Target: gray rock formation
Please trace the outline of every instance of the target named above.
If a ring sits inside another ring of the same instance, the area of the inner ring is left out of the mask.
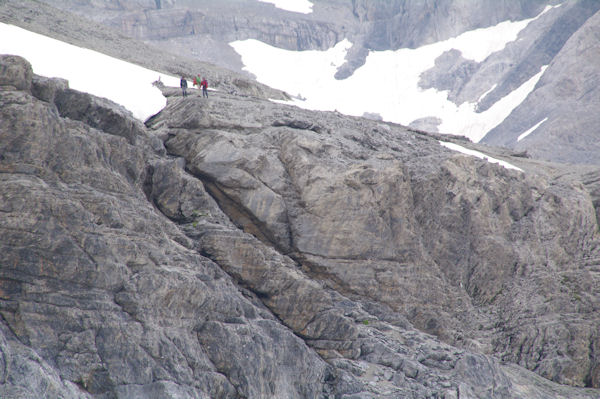
[[[65,88],[58,92],[54,104],[32,96],[31,68],[21,59],[3,56],[0,69],[20,72],[2,76],[0,130],[2,183],[1,206],[2,256],[1,279],[2,348],[3,368],[0,396],[24,398],[119,397],[127,398],[168,397],[319,397],[331,368],[270,313],[256,298],[240,289],[216,264],[196,252],[194,242],[155,208],[150,197],[155,194],[164,203],[171,189],[181,201],[193,200],[196,207],[188,214],[185,206],[180,212],[196,220],[206,213],[219,211],[198,182],[186,180],[177,164],[165,157],[162,145],[141,127],[133,141],[80,113],[61,116],[60,108],[77,110],[83,96],[94,115],[114,126],[136,125],[135,120],[115,105]],[[182,186],[163,187],[169,177]],[[225,223],[224,217],[216,215],[211,221]],[[20,77],[29,76],[29,84]]]
[[[585,188],[532,163],[532,173],[519,173],[458,157],[442,149],[435,141],[398,127],[369,121],[270,106],[252,100],[241,104],[227,97],[204,102],[198,98],[185,103],[172,102],[149,126],[169,135],[166,144],[169,153],[186,158],[188,171],[202,179],[223,209],[237,209],[228,214],[235,223],[301,264],[307,273],[367,307],[373,302],[407,318],[412,324],[452,344],[496,354],[530,368],[548,378],[574,385],[589,385],[596,361],[593,348],[599,321],[588,318],[599,304],[595,289],[598,242],[596,212]],[[231,111],[244,116],[238,124],[232,122]],[[582,315],[566,323],[564,312]],[[560,344],[559,336],[570,337]],[[582,339],[581,345],[571,344]]]
[[[330,113],[314,113],[253,98],[216,94],[208,98],[170,96],[167,108],[142,126],[113,103],[69,90],[65,82],[35,77],[25,60],[5,55],[0,58],[0,225],[2,261],[0,269],[0,396],[32,398],[282,398],[597,398],[599,390],[561,386],[513,364],[498,362],[497,355],[564,384],[598,386],[598,239],[596,214],[590,194],[578,180],[546,165],[514,157],[524,174],[445,150],[433,137],[398,126]],[[77,111],[82,98],[89,108],[84,114]],[[110,126],[120,126],[125,132],[111,131]]]
[[[600,164],[598,141],[598,115],[596,111],[600,103],[599,71],[600,49],[597,39],[600,34],[600,12],[596,12],[564,44],[548,67],[533,93],[501,124],[487,134],[483,141],[487,143],[509,147],[518,150],[527,150],[532,156],[569,163]],[[543,120],[541,125],[525,138],[519,140],[519,136]],[[600,4],[596,2],[584,2],[585,7],[595,10],[600,9]],[[581,7],[574,10],[582,14]]]

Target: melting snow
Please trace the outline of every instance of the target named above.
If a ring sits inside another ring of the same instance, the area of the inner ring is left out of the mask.
[[[508,169],[511,169],[523,172],[523,170],[505,161],[500,160],[496,159],[478,151],[472,150],[450,142],[438,141],[441,145],[452,150],[462,153],[466,155],[474,156],[481,159],[485,160],[491,163],[496,163]]]
[[[480,62],[493,53],[501,50],[510,42],[516,40],[519,33],[532,21],[548,11],[549,7],[537,17],[516,22],[506,21],[494,26],[464,33],[454,38],[413,49],[370,52],[364,65],[356,70],[353,75],[344,80],[336,80],[334,76],[339,66],[343,64],[346,54],[352,43],[345,39],[329,50],[323,51],[292,51],[276,48],[256,40],[235,41],[229,44],[241,55],[246,70],[255,75],[258,81],[287,92],[297,97],[293,102],[300,107],[319,110],[337,110],[346,114],[360,116],[367,112],[378,114],[385,120],[407,125],[415,120],[433,116],[443,120],[438,130],[448,133],[461,134],[476,142],[482,139],[486,133],[503,121],[532,91],[545,69],[481,114],[476,112],[476,103],[465,103],[459,106],[448,100],[446,91],[422,90],[418,84],[421,73],[435,66],[435,59],[445,52],[454,49],[460,50],[464,58]]]
[[[166,75],[97,52],[72,45],[10,25],[0,23],[0,37],[11,40],[0,40],[0,54],[10,54],[22,56],[31,63],[34,73],[44,76],[53,77],[58,77],[69,80],[69,86],[74,89],[107,98],[123,106],[132,112],[135,117],[143,121],[159,111],[166,105],[166,100],[160,91],[151,84],[160,77],[165,85],[179,87],[179,78]]]
[[[307,14],[312,13],[312,9],[313,5],[310,1],[306,0],[257,0],[259,1],[274,4],[278,8],[294,12]]]
[[[526,137],[534,131],[541,125],[546,121],[548,120],[548,117],[547,117],[542,120],[526,131],[517,137],[517,143]]]

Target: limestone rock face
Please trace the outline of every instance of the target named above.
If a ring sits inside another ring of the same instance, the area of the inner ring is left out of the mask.
[[[367,48],[378,50],[405,48],[413,48],[454,37],[466,31],[492,26],[506,20],[511,20],[534,16],[543,9],[546,0],[499,2],[488,0],[473,2],[467,2],[460,0],[431,1],[425,0],[394,0],[383,2],[375,2],[367,0],[353,1],[353,14],[362,22],[361,27],[365,30],[367,38],[365,42]]]
[[[13,88],[19,90],[26,91],[30,91],[32,84],[32,76],[33,74],[31,66],[24,60],[20,57],[14,56],[5,56],[3,60],[4,61],[0,70],[0,85],[4,86],[7,89]]]
[[[142,126],[111,102],[69,90],[65,82],[35,77],[20,90],[16,86],[30,66],[20,58],[1,56],[0,71],[17,70],[0,76],[0,250],[3,254],[0,269],[0,397],[95,398],[459,398],[597,398],[599,390],[561,386],[514,364],[499,363],[498,357],[534,370],[544,377],[575,386],[598,386],[597,222],[593,201],[584,185],[547,165],[513,158],[526,172],[512,171],[444,149],[435,138],[402,127],[330,113],[315,113],[261,100],[216,93],[211,98],[170,96],[167,108]],[[93,118],[82,117],[77,107],[83,100]]]
[[[151,204],[146,195],[159,186],[170,161],[156,155],[144,127],[135,147],[123,135],[90,126],[89,120],[78,121],[61,117],[57,105],[38,100],[28,92],[11,89],[17,85],[9,81],[0,94],[0,162],[3,182],[0,197],[2,244],[1,290],[2,346],[5,371],[0,389],[1,397],[118,397],[127,398],[168,397],[319,397],[329,366],[284,326],[252,296],[246,296],[214,262],[198,254],[192,241]],[[186,185],[181,177],[182,189],[191,199],[202,198],[202,186]],[[90,104],[112,105],[78,92]],[[0,63],[14,64],[12,57],[2,57]],[[205,207],[198,202],[199,212],[211,209],[209,201]],[[104,119],[108,114],[90,109],[92,113]]]
[[[482,161],[477,162],[443,149],[435,140],[399,127],[332,114],[318,114],[251,101],[240,103],[230,98],[219,98],[205,101],[195,97],[186,102],[172,102],[149,126],[170,132],[165,144],[169,153],[185,158],[189,172],[205,181],[208,188],[236,224],[298,262],[308,274],[363,304],[376,303],[408,318],[415,326],[455,345],[477,348],[536,370],[541,375],[567,384],[586,385],[598,361],[590,348],[597,340],[598,319],[591,315],[598,305],[596,265],[599,238],[595,210],[585,187],[532,164],[531,172],[514,172]],[[580,315],[565,323],[563,312]]]

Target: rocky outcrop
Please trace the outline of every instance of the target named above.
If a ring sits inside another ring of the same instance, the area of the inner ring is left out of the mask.
[[[101,121],[63,116],[58,107],[78,109],[63,82],[37,78],[18,89],[21,79],[3,75],[0,91],[0,225],[2,260],[0,271],[0,347],[2,363],[1,397],[121,398],[174,397],[223,398],[435,397],[440,398],[595,398],[598,390],[560,386],[513,365],[502,365],[490,355],[502,345],[503,355],[558,381],[581,385],[596,385],[596,361],[591,351],[597,343],[595,264],[597,226],[588,193],[577,183],[552,176],[552,168],[520,160],[527,173],[512,172],[444,150],[433,138],[397,126],[327,113],[312,113],[255,99],[216,94],[209,99],[170,97],[168,107],[137,132],[135,140],[101,127],[106,107],[133,123],[132,118],[111,103],[80,93]],[[3,56],[0,65],[10,65],[16,77],[30,75],[30,66],[20,58]]]
[[[109,1],[99,1],[92,4],[82,4],[76,1],[66,0],[50,2],[53,6],[77,12],[118,30],[133,38],[151,41],[156,41],[193,36],[197,38],[197,45],[202,46],[203,37],[209,37],[225,44],[231,41],[252,38],[283,48],[294,50],[325,49],[331,47],[341,40],[340,32],[348,28],[341,28],[344,22],[325,18],[316,18],[302,14],[286,12],[267,3],[255,1],[243,2],[228,0],[217,2],[206,0],[200,0],[193,2],[177,0],[166,2],[160,6],[153,1],[121,1],[117,4]],[[348,9],[341,14],[351,15]]]
[[[236,209],[228,213],[234,222],[299,263],[308,274],[365,306],[375,303],[408,318],[415,326],[460,347],[474,347],[524,365],[548,378],[574,385],[589,385],[597,363],[594,349],[598,320],[590,316],[598,305],[597,292],[592,288],[597,277],[598,229],[594,207],[585,188],[569,179],[560,179],[533,162],[531,171],[519,173],[451,154],[427,137],[390,125],[270,106],[251,101],[241,104],[227,98],[203,102],[198,98],[185,103],[173,102],[151,123],[151,127],[170,132],[166,144],[169,153],[186,158],[188,171],[202,179],[224,209]],[[579,315],[567,322],[564,314]],[[232,113],[240,118],[233,123]]]
[[[359,21],[366,37],[365,44],[368,49],[381,50],[404,48],[415,48],[457,36],[464,32],[495,25],[503,21],[521,19],[537,15],[549,1],[537,0],[531,1],[523,0],[499,3],[491,0],[486,0],[468,4],[459,0],[447,0],[443,2],[411,0],[394,0],[383,3],[378,3],[367,0],[354,0],[352,5],[354,14]]]
[[[154,207],[147,197],[170,161],[155,150],[155,142],[143,129],[134,146],[125,136],[91,126],[88,120],[79,121],[61,116],[56,105],[35,98],[29,91],[15,90],[13,85],[2,85],[0,115],[2,188],[0,196],[2,243],[1,294],[3,378],[0,387],[1,397],[129,397],[318,397],[326,383],[329,366],[275,318],[256,298],[246,294],[213,262],[197,253],[193,242]],[[78,92],[78,97],[64,97],[60,106],[76,109],[80,95],[87,98],[92,107],[110,106],[118,115],[118,107]],[[22,71],[31,70],[27,63],[15,57],[2,57],[2,65],[20,65]],[[194,199],[203,194],[202,186],[184,186]],[[102,109],[90,109],[98,116],[106,115]],[[209,203],[198,212],[211,210]],[[124,115],[133,125],[133,117]]]

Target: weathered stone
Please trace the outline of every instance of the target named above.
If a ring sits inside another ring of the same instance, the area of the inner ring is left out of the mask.
[[[299,123],[282,123],[282,115],[293,112],[290,108],[254,102],[240,102],[225,95],[206,103],[172,101],[152,123],[158,130],[170,126],[166,144],[168,151],[187,160],[187,169],[203,181],[233,222],[274,248],[289,254],[309,277],[322,280],[342,294],[363,301],[376,301],[407,317],[414,325],[451,343],[499,355],[541,372],[548,378],[575,385],[585,385],[593,363],[589,360],[595,322],[588,321],[588,311],[598,305],[596,295],[581,295],[590,289],[583,279],[574,279],[571,293],[550,289],[566,274],[586,273],[586,278],[595,281],[595,275],[580,270],[580,259],[594,258],[598,247],[596,213],[585,188],[576,182],[553,177],[553,172],[520,158],[513,161],[530,168],[525,174],[444,151],[435,141],[402,128],[364,120],[345,119],[333,113],[312,113],[312,125],[327,127],[329,134],[320,134]],[[523,345],[514,339],[514,328],[531,337],[526,325],[542,328],[535,322],[523,323],[533,315],[549,317],[555,325],[552,340],[535,340],[525,354]],[[232,260],[233,252],[214,250],[225,237],[221,236],[207,245],[220,264],[239,265],[253,263],[254,255],[243,260]],[[269,300],[273,299],[264,283],[234,270],[239,278]],[[563,323],[560,316],[564,310],[580,314],[582,323]],[[199,118],[193,114],[202,116],[192,129],[182,129],[181,119]],[[294,110],[296,121],[308,120],[308,111]],[[240,127],[231,129],[236,115],[240,115]],[[571,302],[574,294],[583,305]],[[580,342],[576,353],[572,341]],[[496,312],[508,317],[491,317]],[[523,308],[524,295],[530,296]]]
[[[57,93],[61,92],[68,89],[68,81],[63,79],[55,78],[47,78],[35,75],[33,76],[32,83],[32,94],[37,98],[45,102],[54,103]]]
[[[30,64],[26,60],[21,57],[12,55],[0,55],[0,87],[5,86],[11,87],[19,90],[28,91],[31,89],[33,72]]]
[[[61,116],[76,120],[81,121],[90,126],[104,131],[108,133],[126,138],[130,144],[135,144],[137,136],[144,134],[143,128],[143,124],[133,118],[132,114],[122,107],[115,104],[108,100],[92,96],[88,94],[69,89],[59,91],[55,95],[55,103]]]
[[[153,394],[163,397],[239,397],[245,394],[257,397],[319,397],[327,364],[258,302],[246,298],[219,267],[193,250],[193,243],[149,202],[144,189],[150,184],[159,184],[169,161],[158,162],[145,135],[138,137],[136,146],[81,122],[74,122],[60,116],[53,104],[38,100],[25,92],[3,91],[0,96],[0,168],[3,172],[0,199],[3,261],[0,270],[2,285],[0,308],[5,344],[2,351],[12,370],[32,370],[20,373],[10,371],[11,379],[1,387],[2,397],[146,397]],[[194,189],[191,183],[188,189],[178,189],[184,201],[202,199],[201,184]],[[264,368],[250,366],[258,356],[264,356]],[[147,171],[151,164],[157,165],[151,178]],[[187,216],[189,208],[183,207],[178,212]],[[298,368],[304,356],[306,370]],[[107,121],[99,113],[98,124]],[[210,350],[213,341],[218,351]],[[227,363],[218,362],[224,355]],[[247,343],[247,351],[240,350]]]
[[[555,50],[556,55],[544,73],[534,92],[499,125],[489,132],[483,141],[493,145],[502,145],[520,151],[527,150],[532,157],[559,162],[596,165],[600,162],[597,136],[598,132],[597,108],[599,95],[597,82],[600,75],[597,67],[600,56],[597,39],[600,34],[600,3],[585,0],[570,4],[569,12],[560,19],[547,35],[553,39],[539,41],[552,45],[564,27],[575,25],[580,28],[570,36],[564,39],[561,46]],[[538,124],[541,124],[526,137],[519,139],[521,135]]]

